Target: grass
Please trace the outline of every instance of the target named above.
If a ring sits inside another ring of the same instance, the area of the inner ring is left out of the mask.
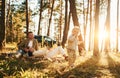
[[[90,54],[93,52],[87,52],[85,56],[81,56],[77,57],[76,62],[76,66],[74,68],[68,69],[67,66],[67,61],[62,60],[61,62],[55,61],[56,62],[51,62],[48,60],[43,59],[43,57],[37,58],[19,58],[19,59],[14,57],[14,52],[13,54],[3,53],[0,54],[0,78],[33,78],[71,78],[69,77],[76,78],[120,78],[120,60],[120,54],[118,53],[111,52],[106,54],[103,52],[102,51],[99,57],[94,57]]]
[[[23,58],[15,59],[17,58],[10,56],[9,58],[7,55],[3,54],[1,54],[0,59],[0,78],[5,77],[11,76],[16,78],[19,77],[25,78],[26,75],[28,78],[34,78],[34,76],[38,76],[39,77],[43,75],[43,76],[47,76],[46,75],[44,72],[43,74],[41,70],[46,68],[50,62],[46,62],[46,61],[41,62],[38,60],[41,60],[41,58],[37,59],[27,58]],[[38,73],[37,75],[35,74]]]

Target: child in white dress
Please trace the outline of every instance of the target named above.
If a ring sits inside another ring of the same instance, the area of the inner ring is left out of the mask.
[[[58,47],[52,48],[48,46],[46,46],[48,47],[42,50],[35,51],[33,54],[35,57],[44,56],[46,59],[51,60],[51,61],[56,59],[58,55],[62,55],[64,58],[65,60],[67,57],[67,55],[62,47],[63,46],[58,46],[60,45],[56,46]]]
[[[74,63],[76,59],[76,52],[78,45],[78,34],[80,30],[79,27],[74,27],[72,30],[72,34],[69,36],[68,41],[67,49],[68,57],[68,63],[70,67],[73,67],[74,65]]]

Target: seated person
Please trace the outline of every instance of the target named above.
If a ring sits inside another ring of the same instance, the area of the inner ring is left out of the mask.
[[[19,48],[18,53],[16,56],[17,58],[21,56],[24,56],[22,55],[27,53],[29,57],[30,56],[33,56],[33,52],[38,50],[38,42],[35,38],[34,40],[34,36],[32,32],[28,32],[28,33],[27,37],[28,35],[27,39],[23,40],[22,42],[18,44],[18,50]]]
[[[43,56],[47,59],[52,61],[53,60],[56,58],[57,58],[58,55],[62,55],[65,59],[66,61],[67,57],[67,56],[63,48],[62,49],[62,45],[61,47],[59,43],[58,46],[55,48],[50,47],[52,46],[47,46],[47,49],[39,50],[34,52],[33,55],[37,57],[42,56]]]

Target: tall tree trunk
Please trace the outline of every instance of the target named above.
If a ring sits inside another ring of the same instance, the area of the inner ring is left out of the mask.
[[[62,0],[60,0],[60,14],[59,23],[58,27],[59,25],[59,33],[58,42],[62,42],[61,41],[62,32],[61,34],[62,30]]]
[[[9,0],[8,9],[7,9],[6,22],[6,26],[9,26],[9,21],[10,17],[9,19],[10,15],[10,6],[11,8],[10,4],[11,6],[11,1]]]
[[[54,1],[56,0],[52,0],[52,4],[51,13],[50,15],[48,28],[47,35],[48,37],[50,34],[50,27],[52,16],[54,5]]]
[[[116,52],[118,52],[118,44],[119,42],[118,35],[119,23],[119,0],[117,0],[117,24],[116,37]]]
[[[91,0],[88,0],[87,9],[86,20],[86,26],[87,28],[88,21],[89,9],[90,2],[89,4],[89,1]]]
[[[1,8],[2,6],[1,10],[0,21],[0,50],[2,50],[4,46],[5,34],[5,6],[6,0],[2,0],[2,4]]]
[[[108,52],[110,48],[110,2],[112,1],[108,0],[107,15],[106,20],[105,26],[106,24],[106,35],[107,35],[105,39],[105,50],[104,48],[105,52]]]
[[[29,29],[29,21],[28,8],[28,0],[26,0],[26,33],[28,33]]]
[[[9,19],[10,17],[9,21],[10,31],[11,42],[13,42],[14,34],[13,33],[14,29],[13,31],[12,19],[12,13],[10,11],[10,15]]]
[[[73,21],[74,26],[79,26],[79,24],[77,14],[75,4],[75,0],[69,0],[70,4],[70,11],[72,15]]]
[[[41,2],[44,0],[41,0],[40,5],[40,9],[39,13],[40,11],[39,18],[38,29],[38,33],[37,33],[39,36],[40,32],[40,26],[42,15],[42,7],[43,3]]]
[[[85,42],[85,34],[86,30],[85,17],[85,1],[83,0],[83,20],[84,32],[84,44]]]
[[[100,4],[100,0],[96,0],[96,4],[95,15],[95,24],[94,37],[94,45],[93,56],[98,56],[99,54],[99,49],[98,45],[99,37],[98,38],[99,32],[99,10]]]
[[[65,44],[67,40],[68,33],[70,24],[71,13],[70,11],[67,19],[67,24],[64,28],[63,36],[62,45],[63,49],[65,46]]]
[[[92,0],[90,0],[90,27],[89,40],[89,52],[91,50],[92,44],[91,46],[92,40]]]
[[[10,33],[9,37],[10,35],[10,37],[9,41],[12,42],[12,36],[11,25],[12,27],[11,22],[11,0],[9,0],[9,2],[7,6],[8,6],[7,10],[6,21],[6,26],[8,29],[9,34]]]
[[[65,46],[65,45],[67,38],[69,28],[68,23],[68,0],[65,0],[65,22],[63,34],[62,45],[63,49]],[[70,14],[69,13],[69,15],[70,15]]]
[[[86,40],[86,32],[88,24],[88,20],[89,10],[89,4],[90,6],[89,0],[87,1],[88,5],[87,3],[87,7],[86,20],[84,32],[85,33],[84,36],[84,43],[87,43],[85,42]]]
[[[6,20],[6,26],[10,26],[7,28],[9,28],[10,36],[10,42],[13,42],[14,34],[13,33],[13,29],[12,20],[12,16],[11,7],[12,9],[11,4],[11,0],[9,0],[8,9]]]

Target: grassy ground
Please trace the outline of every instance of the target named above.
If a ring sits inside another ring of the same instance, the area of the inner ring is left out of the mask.
[[[94,57],[90,54],[93,52],[87,52],[85,56],[78,56],[76,60],[75,67],[73,68],[67,68],[67,61],[64,60],[52,62],[43,58],[44,57],[36,58],[29,58],[23,57],[25,58],[19,58],[19,59],[14,57],[14,52],[13,54],[3,53],[0,54],[0,78],[34,78],[120,78],[120,54],[118,53],[111,52],[107,53],[101,52],[100,56],[98,57]]]

